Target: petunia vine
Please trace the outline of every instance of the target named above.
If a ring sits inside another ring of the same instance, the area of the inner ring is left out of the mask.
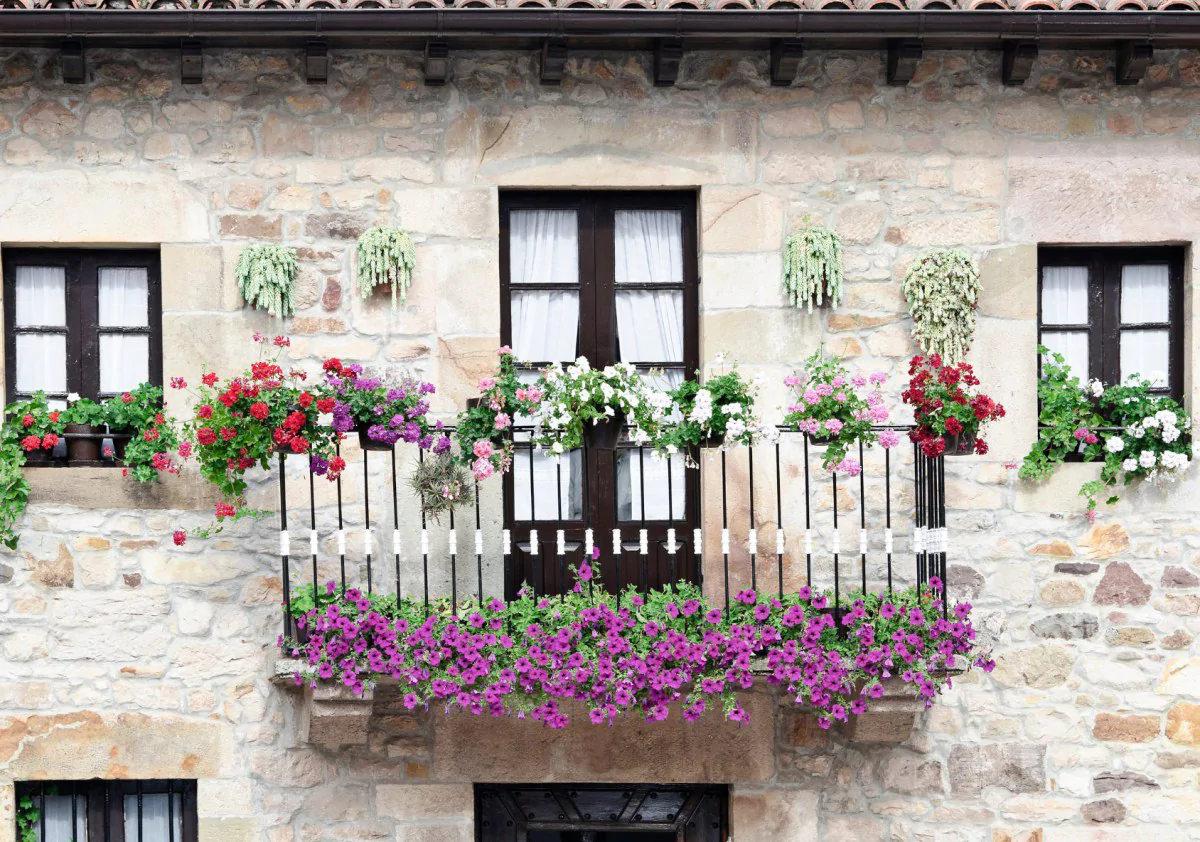
[[[640,594],[630,589],[616,596],[595,585],[592,568],[584,564],[573,591],[560,595],[536,595],[526,588],[515,600],[483,599],[451,607],[446,601],[429,604],[329,585],[292,599],[299,641],[280,639],[280,646],[305,662],[296,682],[340,684],[360,694],[380,681],[397,681],[408,709],[441,707],[475,714],[528,716],[559,729],[569,723],[564,701],[583,702],[593,723],[609,723],[630,713],[652,720],[667,719],[673,705],[688,722],[717,707],[729,721],[743,721],[749,716],[737,697],[760,675],[815,711],[821,728],[868,711],[889,678],[913,685],[928,706],[950,682],[949,671],[974,665],[990,672],[994,664],[977,643],[968,603],[944,606],[940,583],[884,594],[850,594],[835,606],[829,596],[806,587],[781,595],[744,589],[727,607],[711,605],[697,586],[685,583]]]

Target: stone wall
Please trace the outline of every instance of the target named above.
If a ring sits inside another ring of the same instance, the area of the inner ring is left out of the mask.
[[[880,55],[810,53],[793,88],[769,88],[763,54],[688,54],[677,88],[652,87],[649,55],[572,56],[562,88],[541,87],[529,54],[454,54],[451,85],[425,88],[415,53],[335,54],[329,86],[305,86],[294,52],[206,52],[204,86],[181,87],[175,54],[92,52],[87,86],[60,86],[52,52],[0,52],[0,247],[51,243],[161,246],[167,372],[194,376],[203,364],[226,370],[244,360],[249,333],[277,327],[240,307],[232,277],[233,258],[244,243],[277,239],[300,248],[299,315],[286,325],[299,365],[327,354],[410,368],[441,385],[439,411],[458,409],[498,344],[498,190],[510,187],[680,187],[700,190],[703,356],[722,351],[775,383],[822,340],[857,363],[898,372],[912,348],[898,278],[923,246],[966,245],[981,255],[984,289],[974,361],[1010,411],[987,458],[957,460],[949,470],[952,583],[976,603],[1000,664],[993,676],[964,676],[900,747],[866,747],[823,732],[769,695],[756,694],[746,729],[715,723],[543,733],[535,724],[415,717],[379,706],[367,747],[329,753],[297,743],[298,695],[272,683],[281,590],[272,525],[243,526],[204,545],[171,546],[170,530],[204,522],[205,493],[184,479],[165,490],[113,497],[94,474],[65,493],[62,477],[39,477],[19,551],[0,560],[0,842],[12,840],[12,780],[83,777],[198,777],[204,842],[311,842],[348,839],[469,840],[472,780],[709,780],[733,784],[734,838],[911,842],[1185,839],[1200,816],[1200,681],[1197,471],[1172,490],[1138,489],[1091,527],[1074,492],[1093,467],[1069,465],[1044,487],[1021,485],[1004,464],[1021,458],[1035,434],[1036,243],[1192,243],[1200,216],[1200,146],[1196,144],[1200,59],[1162,52],[1139,87],[1114,87],[1110,54],[1046,54],[1024,88],[1002,88],[995,54],[933,53],[908,87],[884,87]],[[790,312],[778,284],[783,236],[807,217],[837,228],[846,242],[847,300],[838,311]],[[393,317],[384,296],[359,301],[350,276],[353,237],[373,222],[399,222],[418,239],[417,274],[407,307]],[[1188,391],[1194,393],[1196,332],[1188,324]]]

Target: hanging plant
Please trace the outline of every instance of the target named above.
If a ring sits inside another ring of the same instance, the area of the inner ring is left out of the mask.
[[[821,306],[827,297],[831,307],[836,307],[840,302],[843,292],[843,274],[840,237],[830,229],[817,227],[811,227],[789,236],[785,245],[783,282],[791,307],[806,307],[810,313],[814,305]]]
[[[978,267],[969,252],[961,248],[936,248],[925,251],[909,268],[902,286],[915,324],[913,336],[925,353],[939,355],[947,362],[956,363],[962,360],[971,346],[975,329],[975,313],[980,287]]]
[[[410,487],[420,499],[423,512],[437,523],[441,515],[457,507],[471,504],[474,499],[471,473],[465,465],[446,454],[420,461],[410,478]]]
[[[398,296],[401,304],[405,303],[415,261],[414,246],[411,237],[403,230],[381,226],[369,229],[359,238],[357,246],[358,264],[358,286],[363,299],[369,298],[375,286],[391,284],[392,310],[396,310]]]
[[[239,291],[245,301],[257,309],[266,310],[273,316],[284,317],[292,315],[295,309],[295,279],[297,268],[295,249],[274,244],[249,245],[240,253],[236,269]]]

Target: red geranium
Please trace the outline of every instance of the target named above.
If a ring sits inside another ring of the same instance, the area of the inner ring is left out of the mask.
[[[972,436],[974,451],[979,454],[988,453],[988,447],[980,433],[985,424],[1005,416],[1005,408],[988,396],[974,391],[981,383],[969,364],[961,362],[955,365],[945,364],[940,355],[934,354],[928,357],[919,355],[912,358],[909,369],[910,379],[909,386],[902,394],[903,401],[913,407],[916,428],[910,432],[910,437],[927,457],[937,457],[946,451],[946,436],[957,436],[959,449],[969,445]]]
[[[261,420],[266,419],[269,413],[269,408],[266,403],[259,401],[252,404],[249,409],[249,414],[256,419]]]
[[[42,448],[47,450],[51,449],[58,444],[59,438],[57,434],[49,433],[42,438]]]
[[[196,437],[199,444],[207,446],[215,443],[217,439],[216,433],[210,428],[206,427],[203,427],[197,430]]]
[[[331,397],[319,398],[316,403],[318,411],[324,413],[332,413],[336,405],[336,400]]]

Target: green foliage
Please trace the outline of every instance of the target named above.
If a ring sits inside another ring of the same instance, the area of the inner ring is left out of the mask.
[[[775,429],[760,423],[754,412],[756,390],[753,384],[743,380],[735,365],[728,371],[711,377],[702,384],[697,380],[686,380],[670,392],[673,409],[671,417],[662,427],[654,442],[656,449],[672,454],[689,448],[715,444],[723,446],[750,445],[760,436],[773,437]]]
[[[840,238],[831,230],[818,227],[811,227],[789,236],[785,244],[783,282],[790,306],[806,308],[811,313],[814,305],[821,306],[827,297],[831,307],[836,307],[840,302],[843,292],[843,270]]]
[[[8,430],[11,425],[5,424],[4,440],[0,447],[0,543],[11,550],[16,548],[19,538],[15,530],[15,526],[22,516],[27,505],[29,490],[29,486],[21,470],[25,462],[24,452],[14,441],[8,441]]]
[[[435,521],[454,508],[470,505],[474,500],[471,473],[461,462],[446,454],[432,456],[420,461],[409,479],[410,487],[422,502],[422,510]]]
[[[162,388],[145,383],[130,391],[114,397],[104,403],[102,417],[111,432],[132,434],[125,448],[123,460],[128,475],[143,483],[156,481],[163,470],[174,472],[178,469],[171,461],[171,455],[177,448],[179,442],[176,424],[165,414]]]
[[[580,357],[566,368],[557,363],[544,368],[538,385],[545,390],[535,415],[534,444],[545,448],[553,455],[560,455],[581,446],[586,426],[599,424],[620,416],[629,428],[629,438],[635,444],[650,444],[658,436],[671,402],[667,394],[656,389],[631,364],[622,362],[599,369],[592,368],[586,357]]]
[[[479,385],[481,395],[457,416],[454,436],[459,451],[456,457],[461,461],[471,463],[476,480],[488,479],[494,472],[504,473],[511,465],[513,445],[511,428],[517,412],[527,412],[530,406],[527,388],[523,385],[518,374],[517,365],[510,348],[502,347],[499,351],[499,364],[495,375],[483,378]]]
[[[295,279],[297,268],[295,249],[274,244],[258,244],[245,247],[240,253],[236,267],[236,273],[240,292],[244,300],[256,309],[267,310],[272,316],[283,317],[293,315],[295,308]]]
[[[1042,357],[1042,375],[1039,381],[1039,437],[1023,461],[1018,475],[1037,482],[1046,479],[1070,454],[1079,453],[1084,461],[1103,461],[1100,478],[1083,484],[1079,493],[1086,498],[1088,515],[1093,517],[1099,498],[1105,491],[1140,480],[1161,481],[1172,480],[1191,464],[1190,418],[1180,404],[1168,396],[1154,393],[1151,381],[1136,374],[1111,387],[1094,380],[1085,386],[1071,372],[1063,357],[1040,345],[1038,350]],[[1118,494],[1110,494],[1105,503],[1111,505],[1119,501]]]
[[[87,398],[82,398],[69,404],[62,414],[62,420],[64,424],[74,424],[92,426],[103,426],[106,422],[104,405]]]
[[[391,284],[391,306],[394,313],[398,297],[401,304],[405,303],[415,263],[414,245],[410,236],[402,230],[381,226],[369,229],[359,239],[357,245],[358,268],[357,279],[360,292],[364,300],[370,297],[375,286]]]
[[[915,324],[913,335],[920,347],[930,354],[938,354],[952,364],[964,358],[972,343],[975,329],[975,313],[980,287],[978,268],[970,253],[962,248],[935,248],[926,251],[915,260],[908,270],[902,286]]]
[[[56,441],[65,423],[61,413],[50,408],[44,393],[39,392],[29,399],[10,403],[5,409],[3,422],[0,426],[0,543],[11,550],[16,548],[19,540],[16,528],[28,504],[29,486],[21,471],[26,462],[26,451],[53,449],[41,443],[47,440]]]

